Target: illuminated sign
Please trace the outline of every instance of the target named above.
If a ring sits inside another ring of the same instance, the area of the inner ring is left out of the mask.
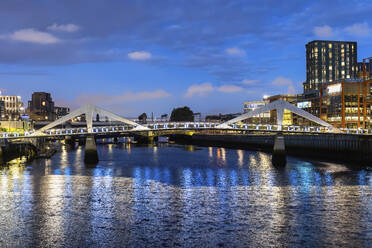
[[[333,94],[340,93],[341,91],[341,84],[333,84],[335,85],[331,85],[327,87],[327,91],[328,95]]]
[[[307,101],[303,102],[298,102],[297,105],[298,108],[310,108],[311,106],[311,102]]]

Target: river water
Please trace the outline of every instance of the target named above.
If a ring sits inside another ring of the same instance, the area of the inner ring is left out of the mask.
[[[80,147],[70,150],[64,147],[50,159],[40,159],[24,165],[14,164],[0,169],[0,247],[371,247],[372,237],[372,172],[364,170],[353,171],[339,164],[309,162],[289,157],[287,166],[283,170],[272,167],[270,153],[209,147],[183,146],[179,145],[139,146],[106,144],[98,146],[100,161],[96,166],[87,167],[83,162],[84,149]]]

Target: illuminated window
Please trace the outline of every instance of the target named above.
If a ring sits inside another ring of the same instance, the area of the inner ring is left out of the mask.
[[[343,69],[341,72],[342,75],[345,75],[345,71]]]
[[[332,58],[332,53],[329,53],[329,58]]]
[[[46,104],[46,102],[44,100],[42,103],[42,106],[45,106]]]
[[[329,70],[332,70],[332,66],[329,66]]]
[[[331,48],[332,48],[332,44],[329,44],[328,47]]]
[[[341,63],[341,66],[345,66],[345,62],[343,60]]]

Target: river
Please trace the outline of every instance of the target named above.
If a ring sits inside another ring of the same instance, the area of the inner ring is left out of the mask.
[[[288,162],[284,170],[271,166],[271,155],[263,152],[207,147],[188,146],[169,144],[154,146],[142,146],[106,144],[98,146],[100,161],[96,166],[85,166],[84,161],[84,148],[69,149],[64,147],[50,159],[39,159],[26,164],[15,163],[0,169],[0,247],[290,247],[371,247],[372,235],[372,172],[365,170],[352,171],[345,165],[321,162],[311,162],[292,157],[287,158]]]

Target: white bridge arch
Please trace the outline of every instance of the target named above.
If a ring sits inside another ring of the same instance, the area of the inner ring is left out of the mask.
[[[148,128],[137,123],[124,118],[103,109],[96,106],[90,105],[86,105],[53,122],[37,130],[34,134],[35,135],[39,135],[43,133],[45,131],[51,129],[68,121],[83,114],[85,114],[88,133],[92,133],[93,129],[93,117],[95,113],[98,114],[106,116],[114,120],[125,123],[126,124],[134,127],[134,130],[148,130]]]
[[[277,100],[262,107],[241,115],[237,117],[219,125],[218,128],[230,128],[229,124],[233,124],[238,122],[258,115],[269,111],[276,110],[277,112],[277,125],[281,128],[283,123],[283,119],[284,109],[286,109],[298,115],[307,119],[320,125],[328,128],[334,132],[342,132],[337,128],[336,128],[330,124],[319,118],[293,105],[286,101],[282,100]]]

